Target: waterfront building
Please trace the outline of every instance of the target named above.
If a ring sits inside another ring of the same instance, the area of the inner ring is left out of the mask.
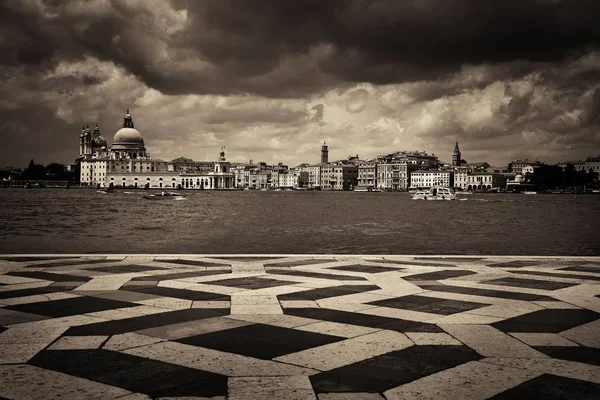
[[[135,129],[132,116],[127,109],[122,128],[114,134],[112,146],[108,147],[106,141],[101,135],[98,126],[92,131],[88,128],[83,128],[80,137],[80,182],[82,186],[91,185],[105,187],[109,186],[161,188],[218,189],[233,188],[234,176],[230,170],[230,163],[226,160],[223,148],[216,162],[196,162],[192,160],[180,158],[171,163],[163,160],[151,158],[146,149],[143,137],[139,131]]]
[[[582,160],[560,163],[558,165],[565,169],[567,164],[572,164],[577,172],[582,171],[588,172],[590,171],[600,173],[600,157],[589,157],[583,161]]]
[[[321,185],[322,190],[352,190],[357,186],[358,176],[358,165],[347,163],[338,162],[334,163],[323,164],[322,168]]]
[[[454,187],[454,172],[451,170],[418,170],[410,173],[410,188],[430,188],[435,186],[450,187]]]
[[[411,176],[412,172],[418,170],[419,166],[416,164],[410,163],[406,161],[401,162],[379,163],[377,165],[377,187],[383,190],[406,191],[411,184]]]
[[[291,171],[282,172],[278,173],[278,183],[277,187],[284,189],[298,189],[307,188],[309,180],[309,176],[308,172],[304,171]]]
[[[308,180],[307,189],[321,189],[321,174],[322,164],[317,164],[311,165],[304,163],[306,164],[301,164],[294,169],[297,171],[304,172],[308,172]]]
[[[370,160],[359,163],[358,167],[358,171],[357,186],[360,188],[373,189],[377,187],[377,168],[378,166],[376,160]]]

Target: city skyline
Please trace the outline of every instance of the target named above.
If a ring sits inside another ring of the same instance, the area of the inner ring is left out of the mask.
[[[322,140],[328,141],[330,161],[357,154],[364,159],[399,150],[420,150],[435,154],[441,161],[450,162],[455,141],[459,142],[464,159],[502,165],[519,158],[539,159],[551,163],[596,156],[600,149],[600,52],[599,3],[591,1],[506,1],[496,5],[470,1],[417,0],[400,4],[380,1],[286,4],[284,8],[266,1],[251,3],[166,1],[148,2],[88,2],[0,1],[3,40],[0,73],[4,76],[0,106],[0,131],[6,144],[0,150],[2,165],[25,166],[32,157],[37,163],[71,162],[76,158],[78,134],[82,123],[92,126],[98,121],[103,136],[111,141],[126,108],[130,109],[153,157],[169,160],[182,156],[198,160],[213,160],[224,145],[232,162],[259,161],[292,165],[319,162]]]

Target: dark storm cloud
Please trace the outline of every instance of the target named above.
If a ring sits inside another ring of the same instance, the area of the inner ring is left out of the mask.
[[[274,0],[238,1],[232,0],[159,2],[137,1],[126,2],[72,1],[16,1],[4,0],[0,2],[2,63],[44,67],[61,59],[76,59],[92,56],[121,65],[144,81],[149,86],[170,94],[193,93],[229,94],[247,92],[276,97],[302,96],[346,82],[394,83],[418,80],[436,80],[457,71],[464,65],[494,64],[522,60],[536,62],[556,62],[596,47],[600,42],[600,2],[593,0],[550,1],[536,0],[505,0],[496,2],[475,0],[349,1],[284,1]]]

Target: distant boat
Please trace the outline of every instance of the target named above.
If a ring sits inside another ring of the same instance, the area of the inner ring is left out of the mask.
[[[524,191],[523,194],[530,195],[535,195],[538,193],[534,191]]]
[[[173,192],[160,192],[162,193],[150,194],[142,196],[142,198],[149,200],[182,200],[186,199],[186,196]]]
[[[412,197],[413,200],[456,200],[456,196],[454,190],[450,188],[444,187],[433,187],[426,191],[420,191],[414,194]]]
[[[376,188],[368,187],[359,187],[352,190],[355,192],[381,192],[381,190]]]
[[[113,189],[109,188],[104,188],[106,189],[101,189],[97,190],[98,193],[109,194],[109,193],[113,193]]]

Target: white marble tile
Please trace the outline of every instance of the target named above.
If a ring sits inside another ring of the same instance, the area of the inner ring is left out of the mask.
[[[523,333],[520,332],[516,333],[509,333],[510,335],[523,342],[530,346],[578,346],[577,344],[557,334],[551,333]]]
[[[423,289],[405,280],[396,272],[387,272],[385,273],[373,274],[368,276],[367,279],[374,284],[380,287],[382,289],[378,293],[395,297],[402,295],[414,294],[423,292]]]
[[[500,317],[506,319],[515,317],[543,309],[541,308],[543,307],[527,302],[522,301],[520,306],[515,306],[504,304],[496,304],[471,310],[466,311],[465,313],[470,314],[480,315],[494,317]]]
[[[94,278],[83,285],[79,286],[77,290],[102,291],[113,290],[117,290],[124,284],[130,280],[134,277],[140,276],[140,274],[131,273],[127,274],[109,275]]]
[[[107,319],[82,315],[74,315],[72,316],[62,317],[42,320],[11,325],[11,327],[18,327],[22,329],[28,329],[34,331],[55,328],[62,328],[66,329],[73,326],[78,326],[107,321]]]
[[[535,301],[531,302],[542,307],[546,309],[580,309],[581,307],[568,303],[560,301]]]
[[[0,286],[0,292],[2,292],[18,290],[34,288],[47,287],[53,283],[50,281],[31,281],[33,282],[14,284],[8,284],[5,286]],[[6,275],[0,275],[0,277],[4,277]]]
[[[230,312],[232,315],[243,314],[251,314],[255,315],[260,314],[284,314],[279,304],[267,305],[238,305],[232,304]]]
[[[324,321],[297,327],[294,329],[305,331],[318,333],[348,338],[369,334],[379,331],[380,329],[359,326],[342,323]]]
[[[573,379],[588,381],[600,384],[600,366],[570,361],[547,358],[544,359],[540,358],[531,359],[527,358],[487,358],[480,361],[482,362],[516,368],[524,369],[536,372],[555,375]]]
[[[109,340],[104,344],[102,348],[106,350],[119,351],[127,349],[141,346],[145,346],[161,342],[165,340],[165,339],[153,337],[137,333],[131,332],[120,334],[111,336]]]
[[[191,308],[193,301],[184,299],[165,297],[160,298],[138,301],[135,303],[149,306],[168,309],[173,310],[178,310]]]
[[[378,306],[359,303],[349,303],[342,301],[338,301],[337,298],[329,298],[327,299],[316,300],[316,302],[320,308],[325,308],[337,310],[341,311],[356,312],[373,308]]]
[[[113,399],[127,395],[129,391],[119,388],[57,372],[28,365],[1,365],[0,370],[0,395],[10,398],[33,400],[47,400],[70,399],[84,400]]]
[[[191,309],[192,308],[230,308],[230,302],[228,301],[193,301]]]
[[[276,361],[258,359],[230,353],[173,342],[163,342],[146,346],[138,347],[122,351],[125,353],[192,368],[200,369],[228,376],[274,376],[278,377],[285,376],[312,375],[319,371],[308,368],[275,362]]]
[[[288,315],[267,315],[245,314],[239,314],[237,315],[230,315],[225,317],[228,318],[236,319],[254,323],[258,323],[287,328],[293,328],[322,321],[318,320]]]
[[[444,330],[457,339],[473,349],[485,357],[518,357],[541,358],[548,358],[545,354],[539,352],[526,345],[520,341],[488,325],[469,325],[449,324],[447,325],[438,325]]]
[[[0,283],[8,285],[25,284],[34,284],[38,283],[45,282],[51,283],[51,281],[44,280],[17,276],[7,275],[0,275]]]
[[[316,301],[310,300],[282,300],[279,302],[282,308],[320,308]]]
[[[94,349],[98,349],[108,338],[108,336],[66,336],[60,338],[47,348],[50,350],[73,350]]]
[[[25,363],[35,356],[39,352],[43,350],[49,343],[29,343],[25,344],[9,343],[4,343],[0,341],[0,364],[10,364]]]
[[[389,352],[403,349],[412,346],[413,342],[408,339],[405,335],[398,332],[390,331],[379,331],[374,333],[348,339],[341,341],[286,355],[275,358],[274,360],[310,368],[326,371],[373,357]]]
[[[472,400],[479,399],[484,400],[538,376],[541,373],[525,370],[505,367],[473,361],[465,364],[424,377],[384,392],[386,400],[441,400],[468,399]]]
[[[279,305],[279,301],[275,295],[249,295],[240,294],[236,295],[231,295],[231,306],[248,305],[261,305],[259,306],[268,305]]]
[[[386,317],[391,318],[402,319],[421,322],[426,322],[439,319],[441,315],[431,313],[421,312],[409,310],[399,309],[389,307],[385,307],[375,306],[376,307],[365,309],[360,311],[361,314],[365,314]]]
[[[233,377],[228,379],[228,400],[274,399],[288,400],[317,400],[313,390],[308,376],[284,376],[282,377]]]
[[[595,312],[600,313],[600,298],[594,296],[596,295],[582,294],[560,294],[554,295],[554,292],[552,296],[558,300],[591,310]],[[600,285],[597,286],[600,288]]]
[[[417,345],[462,345],[462,343],[451,336],[445,333],[416,332],[406,332],[405,334]]]
[[[559,333],[559,335],[579,344],[583,346],[598,348],[600,348],[600,319],[595,321],[572,328]]]

